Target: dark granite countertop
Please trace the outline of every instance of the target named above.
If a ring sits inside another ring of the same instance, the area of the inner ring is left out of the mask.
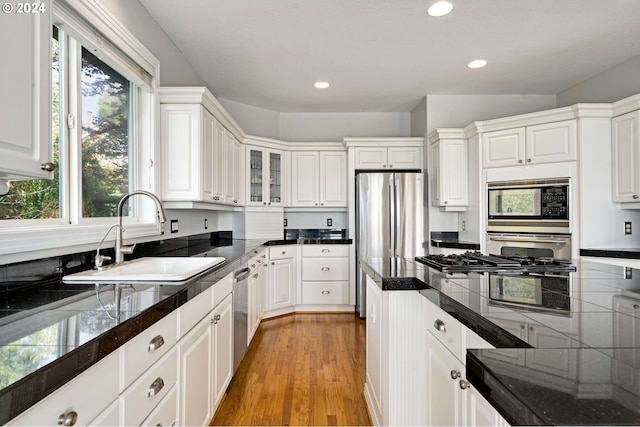
[[[471,250],[480,250],[480,244],[475,242],[471,242],[458,239],[458,232],[431,232],[430,237],[430,245],[434,247]]]
[[[541,298],[555,302],[542,310],[534,305],[512,305],[496,297],[495,287],[512,285],[514,291],[525,289],[530,277],[518,283],[518,275],[503,276],[485,273],[447,274],[434,270],[412,260],[376,259],[361,262],[361,266],[383,290],[416,290],[497,348],[493,350],[468,350],[467,355],[467,378],[501,414],[511,425],[640,425],[640,324],[640,271],[579,259],[572,260],[578,271],[560,280],[567,285],[569,292],[551,289],[544,290]]]
[[[122,293],[122,314],[119,320],[112,319],[100,306],[94,285],[66,284],[61,281],[63,276],[93,267],[94,251],[0,266],[0,366],[7,367],[0,376],[0,424],[4,424],[102,359],[142,331],[238,268],[261,249],[272,245],[295,244],[351,244],[352,240],[343,235],[327,239],[322,236],[276,240],[245,240],[231,239],[231,233],[220,232],[141,244],[136,249],[134,258],[146,256],[225,257],[224,263],[198,275],[181,285],[137,284],[124,286]],[[77,326],[76,338],[61,345],[58,339],[65,324],[70,322]],[[113,286],[105,285],[98,290],[102,301],[109,310],[113,299]],[[112,255],[112,249],[105,249],[104,254]]]
[[[586,248],[588,249],[580,249],[580,255],[583,256],[600,257],[615,258],[619,258],[640,259],[640,248],[596,248],[592,249]]]

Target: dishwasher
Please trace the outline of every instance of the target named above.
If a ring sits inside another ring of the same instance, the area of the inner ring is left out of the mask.
[[[247,335],[248,331],[247,327],[248,307],[248,280],[252,269],[245,265],[245,266],[235,271],[234,275],[233,294],[233,317],[234,339],[234,374],[247,351]]]

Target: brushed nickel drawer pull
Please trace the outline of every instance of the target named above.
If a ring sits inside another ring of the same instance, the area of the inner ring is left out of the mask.
[[[153,382],[150,386],[148,390],[147,395],[149,397],[156,395],[161,391],[165,384],[162,378],[158,377]]]
[[[70,426],[74,426],[77,421],[78,416],[77,412],[73,411],[71,411],[67,413],[60,414],[57,420],[57,424],[59,425]]]
[[[330,294],[330,291],[328,290],[324,290],[321,292],[323,295],[327,295]]]
[[[328,271],[331,269],[328,267],[322,267],[321,270],[324,271]]]
[[[446,328],[445,324],[442,320],[438,319],[434,322],[434,325],[435,329],[441,332],[446,333]]]
[[[453,380],[454,380],[461,377],[461,372],[456,370],[451,370],[450,375]]]
[[[461,380],[460,379],[459,384],[460,389],[464,390],[471,387],[470,383],[466,380]]]
[[[149,342],[148,349],[149,352],[154,351],[163,346],[165,342],[162,336],[158,335],[155,337]]]
[[[328,249],[322,249],[321,252],[324,253],[330,253],[330,250]]]

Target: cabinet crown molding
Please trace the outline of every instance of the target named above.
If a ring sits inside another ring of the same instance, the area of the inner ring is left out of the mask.
[[[464,129],[456,128],[438,128],[429,134],[428,139],[429,143],[433,144],[437,141],[443,139],[466,139],[467,135]]]
[[[228,130],[240,141],[244,139],[245,133],[237,122],[233,118],[230,114],[211,92],[205,87],[159,87],[158,91],[161,104],[201,104]]]
[[[474,121],[465,127],[464,131],[467,138],[480,133],[542,124],[574,119],[587,118],[611,118],[613,114],[612,104],[606,103],[579,103],[571,106],[552,109],[518,115],[483,121]]]
[[[632,111],[639,110],[640,108],[640,94],[636,94],[613,103],[612,106],[613,111],[612,113],[613,117],[625,114]]]
[[[343,142],[346,147],[355,147],[359,146],[370,147],[378,146],[382,147],[389,146],[415,146],[422,147],[424,144],[424,138],[420,137],[382,137],[378,138],[364,137],[343,137]]]
[[[343,144],[339,142],[294,142],[279,140],[253,135],[245,135],[245,138],[241,141],[245,144],[263,146],[261,147],[278,149],[288,151],[345,151],[345,148]]]

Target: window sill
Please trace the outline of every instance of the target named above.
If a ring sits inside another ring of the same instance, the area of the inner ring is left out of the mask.
[[[65,225],[10,227],[0,230],[0,265],[40,258],[90,250],[95,250],[110,226],[115,222],[115,218],[112,222],[101,224]],[[127,244],[142,241],[147,241],[162,235],[160,225],[152,223],[125,223],[124,239]],[[104,248],[113,247],[115,235],[113,230],[103,244]]]

